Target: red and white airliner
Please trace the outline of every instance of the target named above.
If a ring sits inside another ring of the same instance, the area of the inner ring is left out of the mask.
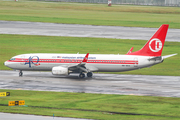
[[[22,76],[22,71],[28,71],[26,70],[35,71],[52,71],[53,76],[54,75],[68,75],[71,73],[80,73],[78,77],[82,78],[86,77],[84,73],[87,73],[87,77],[92,77],[92,72],[115,72],[128,71],[151,66],[163,62],[164,59],[173,56],[177,54],[165,55],[167,56],[161,56],[169,24],[163,24],[152,37],[145,45],[143,48],[138,51],[134,52],[132,52],[133,48],[133,46],[126,55],[117,55],[95,54],[57,54],[40,53],[28,54],[23,54],[12,57],[11,59],[5,62],[4,61],[4,65],[15,70],[19,70],[19,76]]]

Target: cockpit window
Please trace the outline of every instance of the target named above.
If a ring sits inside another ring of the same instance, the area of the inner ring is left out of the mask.
[[[16,59],[14,58],[9,59],[12,61]]]

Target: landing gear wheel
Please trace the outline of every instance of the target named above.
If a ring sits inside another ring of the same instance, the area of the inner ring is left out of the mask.
[[[20,69],[19,76],[20,77],[24,76],[23,75],[22,69],[21,71]]]
[[[85,76],[85,74],[84,73],[80,73],[79,78],[84,78]]]
[[[92,72],[88,72],[87,75],[87,77],[92,77],[93,75],[93,73]]]

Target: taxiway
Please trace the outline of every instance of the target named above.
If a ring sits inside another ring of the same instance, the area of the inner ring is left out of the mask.
[[[154,33],[155,33],[158,28],[150,28],[130,27],[110,26],[98,26],[88,25],[68,24],[62,24],[50,23],[32,22],[12,21],[0,21],[0,34],[13,34],[32,35],[37,35],[56,36],[62,36],[81,37],[86,37],[105,38],[111,38],[122,39],[141,40],[149,40]],[[180,42],[180,29],[169,29],[167,34],[166,41],[173,41]]]
[[[88,120],[86,119],[76,118],[72,118],[58,117],[45,116],[31,115],[19,114],[5,113],[1,113],[0,111],[1,120],[53,120],[51,119],[55,120],[53,119],[58,120]]]
[[[109,74],[96,74],[91,78],[89,78],[79,79],[77,74],[73,74],[69,76],[55,76],[50,73],[52,72],[35,72],[25,71],[23,77],[19,77],[18,75],[18,71],[0,71],[0,89],[12,89],[25,90],[46,91],[71,92],[93,93],[106,94],[110,94],[131,95],[154,96],[175,97],[180,97],[180,76],[164,76],[142,75],[129,75]]]

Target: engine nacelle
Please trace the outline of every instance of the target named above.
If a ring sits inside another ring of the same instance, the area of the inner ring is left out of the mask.
[[[69,69],[64,67],[58,66],[57,67],[53,67],[52,70],[52,74],[55,75],[68,75],[69,74],[68,70]]]

